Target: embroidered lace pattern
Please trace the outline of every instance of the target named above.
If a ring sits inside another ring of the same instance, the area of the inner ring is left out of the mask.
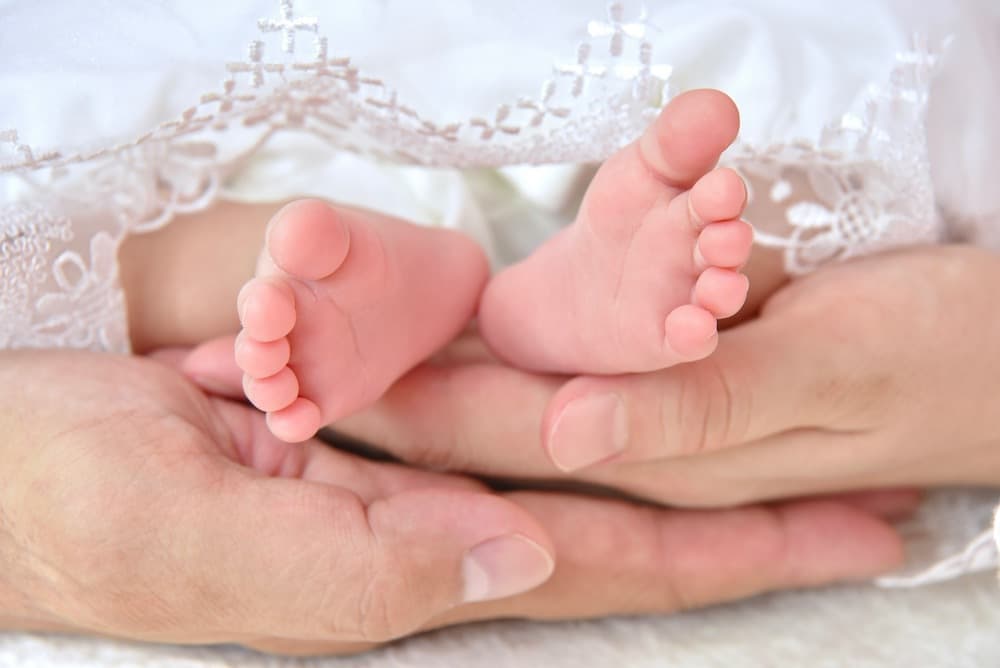
[[[398,162],[459,167],[600,160],[638,135],[669,96],[670,66],[654,63],[645,12],[629,18],[619,2],[612,3],[605,18],[588,23],[588,37],[566,63],[557,63],[537,94],[509,102],[490,114],[448,123],[433,122],[409,105],[385,82],[354,67],[349,57],[333,54],[317,17],[296,17],[292,0],[281,0],[278,16],[260,20],[244,60],[225,65],[228,75],[219,90],[204,94],[195,106],[130,143],[82,153],[40,152],[19,143],[14,130],[0,134],[0,175],[17,195],[0,213],[5,259],[2,289],[5,311],[19,315],[5,320],[0,346],[67,345],[123,351],[128,348],[112,250],[125,234],[157,229],[176,215],[203,208],[213,201],[220,182],[277,131],[298,130],[325,139],[334,147]],[[887,85],[873,90],[860,113],[848,114],[827,129],[817,143],[801,141],[760,147],[739,144],[726,159],[774,204],[786,207],[779,220],[756,220],[761,244],[783,248],[789,271],[802,274],[826,262],[901,244],[932,239],[936,234],[923,134],[923,113],[933,58],[925,48],[903,54]],[[93,239],[72,238],[84,218],[101,221]]]
[[[749,216],[763,206],[780,214],[754,219],[758,244],[783,250],[786,270],[793,275],[807,273],[824,264],[903,245],[939,240],[943,227],[936,213],[928,159],[925,120],[929,87],[937,56],[923,44],[915,44],[913,49],[900,55],[887,83],[872,86],[858,110],[848,113],[825,128],[817,142],[803,140],[757,147],[739,143],[728,158],[731,165],[743,174],[750,187]]]
[[[0,212],[4,270],[0,293],[5,314],[0,346],[67,346],[124,351],[128,349],[113,250],[125,234],[155,230],[179,214],[200,209],[214,201],[220,182],[277,131],[298,129],[326,140],[334,147],[405,163],[459,166],[600,160],[636,135],[649,122],[664,99],[669,68],[652,63],[644,14],[628,20],[620,3],[610,6],[606,20],[590,22],[589,37],[567,63],[556,65],[537,96],[527,96],[497,108],[491,115],[441,124],[427,120],[403,102],[387,83],[359,71],[349,58],[331,54],[316,17],[296,18],[292,0],[282,0],[278,17],[260,20],[245,60],[226,64],[228,76],[218,91],[207,93],[177,119],[163,124],[130,143],[82,153],[40,152],[20,143],[13,129],[0,133],[0,184],[15,196]],[[84,219],[101,219],[92,241],[73,237]]]

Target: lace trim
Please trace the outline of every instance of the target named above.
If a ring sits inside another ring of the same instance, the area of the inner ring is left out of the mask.
[[[325,139],[337,147],[402,162],[452,166],[597,161],[640,134],[668,96],[669,65],[653,63],[646,11],[627,18],[621,2],[612,2],[604,20],[588,22],[588,38],[580,44],[572,62],[556,65],[537,96],[526,96],[496,109],[493,115],[437,124],[399,100],[398,92],[379,79],[363,73],[345,56],[332,55],[317,17],[296,17],[292,0],[280,0],[279,16],[260,19],[245,60],[226,64],[229,75],[219,90],[202,95],[199,103],[131,143],[84,153],[41,152],[19,142],[15,131],[0,132],[0,178],[16,181],[17,200],[36,203],[5,206],[0,232],[15,237],[31,234],[32,242],[21,242],[19,262],[5,263],[4,299],[12,308],[34,310],[30,323],[7,324],[2,345],[68,345],[74,341],[112,341],[112,349],[127,350],[127,342],[109,339],[111,331],[124,331],[123,315],[112,316],[112,305],[73,315],[74,329],[90,326],[91,335],[61,336],[48,319],[38,320],[41,303],[68,303],[83,290],[51,273],[45,284],[29,281],[24,265],[37,272],[48,260],[40,255],[58,250],[43,244],[59,231],[45,221],[67,221],[78,235],[85,221],[101,220],[97,227],[116,244],[126,234],[155,230],[179,214],[203,209],[216,198],[220,183],[278,130],[297,130]],[[913,49],[899,55],[888,84],[873,89],[860,109],[827,128],[817,142],[799,141],[754,148],[742,142],[726,158],[751,184],[766,183],[766,199],[784,212],[774,218],[755,218],[760,244],[782,249],[789,273],[808,273],[822,264],[902,244],[935,240],[940,228],[934,215],[924,127],[929,81],[937,56],[917,42]],[[86,277],[87,285],[103,285],[116,306],[124,302],[116,287],[113,254],[92,252],[88,263],[85,248],[66,249],[61,257]],[[312,40],[312,54],[298,58],[303,34]],[[23,232],[21,220],[35,219],[35,231]]]
[[[397,92],[381,80],[362,73],[348,58],[329,54],[329,42],[315,17],[296,17],[292,0],[281,0],[278,18],[260,18],[245,60],[226,64],[228,75],[220,90],[202,94],[199,103],[130,143],[86,152],[39,151],[19,142],[15,130],[0,132],[0,178],[10,181],[17,200],[36,203],[7,205],[0,220],[0,232],[15,240],[25,235],[18,220],[34,219],[30,241],[18,241],[18,263],[4,263],[4,311],[18,314],[0,332],[3,347],[66,345],[109,348],[123,353],[128,350],[113,253],[93,252],[89,263],[81,249],[65,249],[50,267],[44,254],[58,250],[44,244],[69,220],[71,230],[85,229],[84,221],[99,219],[103,237],[92,241],[102,248],[108,237],[115,246],[126,234],[155,230],[179,214],[200,210],[215,200],[221,182],[279,130],[299,130],[326,140],[333,146],[398,162],[456,166],[600,160],[641,132],[665,98],[670,67],[653,63],[645,11],[628,19],[620,2],[611,3],[605,20],[589,22],[589,39],[580,44],[572,62],[556,66],[538,96],[526,96],[497,108],[493,115],[442,124],[431,121],[400,101]],[[73,302],[101,286],[108,298],[101,308]],[[61,282],[55,272],[60,265],[71,266],[85,284]],[[67,308],[61,328],[44,314],[58,304]],[[302,33],[312,37],[312,56],[297,58]],[[28,280],[42,270],[49,266],[49,281]]]
[[[172,143],[195,136],[210,137],[237,127],[250,131],[257,141],[245,142],[238,154],[249,154],[269,133],[284,128],[302,129],[331,141],[335,146],[399,162],[452,167],[601,160],[640,131],[663,103],[671,67],[652,63],[652,44],[645,38],[650,29],[644,8],[634,20],[626,20],[621,1],[610,4],[606,20],[588,22],[589,39],[580,44],[573,62],[554,66],[552,77],[543,82],[539,96],[526,96],[498,107],[492,117],[482,116],[456,122],[434,123],[400,101],[397,92],[380,79],[361,73],[346,56],[330,56],[328,38],[321,33],[317,17],[295,18],[293,0],[280,0],[280,17],[258,20],[259,37],[249,43],[246,60],[226,64],[230,76],[219,91],[203,94],[199,103],[130,144],[70,155],[54,151],[40,154],[19,143],[13,130],[0,135],[0,142],[7,143],[7,158],[0,162],[0,172],[49,169],[129,154],[137,147],[152,143]],[[297,60],[297,32],[313,33],[313,54],[308,60]],[[270,38],[279,32],[281,56],[268,59]],[[501,149],[489,146],[496,136],[510,137]],[[558,129],[559,141],[545,141]]]
[[[751,184],[766,184],[767,192],[751,192],[750,212],[754,211],[754,198],[767,199],[771,209],[784,212],[779,225],[769,220],[755,221],[757,243],[783,251],[786,270],[793,275],[806,274],[829,262],[872,253],[903,245],[936,241],[942,236],[942,223],[936,215],[930,171],[925,123],[930,83],[940,56],[917,38],[911,50],[897,54],[895,66],[886,85],[871,87],[858,112],[851,112],[825,128],[818,142],[802,140],[756,148],[741,143],[727,160]]]

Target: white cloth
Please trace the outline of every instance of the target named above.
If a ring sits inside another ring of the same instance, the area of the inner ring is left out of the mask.
[[[726,89],[743,109],[742,138],[725,160],[745,173],[755,192],[750,213],[764,243],[785,248],[787,268],[800,273],[832,260],[941,237],[929,167],[939,175],[937,204],[969,235],[989,236],[997,194],[986,177],[962,179],[964,173],[988,174],[989,147],[998,132],[989,122],[989,105],[933,104],[929,134],[924,125],[929,80],[944,37],[956,37],[939,78],[947,100],[981,94],[989,102],[1000,95],[988,68],[996,40],[991,2],[974,0],[921,9],[901,0],[839,2],[835,11],[775,0],[658,3],[647,13],[636,2],[604,5],[603,0],[513,1],[489,10],[473,2],[324,2],[259,0],[233,5],[192,0],[111,2],[0,0],[0,128],[12,128],[0,136],[0,227],[7,273],[0,284],[0,307],[12,315],[0,323],[0,345],[65,345],[125,351],[127,344],[111,249],[125,233],[155,228],[179,213],[207,206],[236,172],[250,168],[260,174],[253,193],[238,187],[240,197],[285,196],[309,186],[303,174],[330,170],[334,147],[360,150],[394,161],[451,167],[583,162],[601,159],[637,134],[672,92],[700,85]],[[380,192],[341,174],[314,189],[350,200],[369,198],[423,221],[467,225],[496,257],[523,252],[566,218],[567,170],[506,170],[499,185],[508,192],[485,199],[522,205],[482,209],[482,188],[498,181],[428,171]],[[288,141],[311,146],[309,151],[275,150]],[[915,45],[911,34],[924,34],[926,46]]]
[[[39,668],[46,665],[73,668],[406,668],[906,668],[989,668],[1000,665],[1000,593],[990,575],[979,575],[931,587],[907,590],[876,590],[860,586],[771,595],[726,606],[668,616],[653,616],[556,623],[517,621],[493,622],[429,633],[363,655],[336,659],[295,659],[268,657],[231,647],[219,648],[151,646],[74,637],[0,634],[0,668]]]
[[[498,5],[437,1],[326,2],[255,0],[234,4],[191,0],[147,1],[0,0],[0,347],[51,346],[128,351],[123,302],[116,276],[115,250],[123,235],[153,229],[219,198],[276,199],[307,193],[379,208],[428,224],[462,226],[479,239],[498,263],[520,256],[567,219],[578,198],[580,163],[598,160],[636,136],[673,92],[703,85],[725,89],[742,108],[742,136],[724,160],[743,172],[754,190],[749,216],[766,244],[783,248],[788,269],[800,273],[851,256],[952,235],[1000,248],[1000,191],[990,181],[1000,142],[994,111],[1000,107],[1000,80],[991,69],[1000,54],[1000,9],[991,0],[972,0],[923,6],[901,0],[844,0],[833,6],[777,0],[657,2],[645,12],[638,3],[595,0],[511,1]],[[951,553],[970,537],[989,501],[934,504],[933,551]],[[983,566],[981,551],[948,574]],[[521,163],[556,163],[541,167],[516,167]]]

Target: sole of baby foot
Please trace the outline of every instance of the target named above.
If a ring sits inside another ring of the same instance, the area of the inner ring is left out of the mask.
[[[478,315],[483,336],[497,356],[517,366],[544,372],[605,374],[652,371],[710,355],[717,343],[717,320],[735,314],[745,302],[749,282],[738,270],[748,260],[753,242],[752,228],[741,219],[748,193],[738,173],[714,166],[738,133],[739,119],[734,103],[721,92],[704,90],[683,94],[671,102],[641,138],[603,163],[584,197],[577,219],[524,261],[498,274],[487,286]]]
[[[363,408],[375,401],[396,379],[458,335],[472,317],[489,269],[482,251],[470,239],[455,231],[420,227],[372,212],[332,207],[318,200],[303,200],[286,206],[270,223],[256,277],[244,286],[237,303],[243,329],[235,342],[235,359],[244,374],[244,391],[252,403],[267,414],[267,422],[274,435],[290,443],[311,438],[319,428]]]

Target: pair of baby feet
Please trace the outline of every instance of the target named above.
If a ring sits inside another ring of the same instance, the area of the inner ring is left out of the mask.
[[[747,199],[744,184],[734,171],[715,168],[721,154],[736,138],[740,118],[733,102],[720,92],[705,90],[683,94],[672,101],[642,137],[604,162],[586,193],[576,220],[523,261],[490,279],[481,249],[458,232],[417,226],[347,209],[334,210],[317,200],[303,200],[286,206],[270,223],[256,276],[241,291],[238,304],[242,328],[234,350],[248,399],[264,412],[274,435],[292,443],[310,438],[319,428],[373,403],[401,376],[457,336],[478,312],[480,333],[497,357],[524,369],[565,374],[613,374],[650,371],[702,358],[712,353],[717,341],[717,319],[735,314],[745,302],[749,282],[738,270],[749,259],[753,230],[740,219]]]

